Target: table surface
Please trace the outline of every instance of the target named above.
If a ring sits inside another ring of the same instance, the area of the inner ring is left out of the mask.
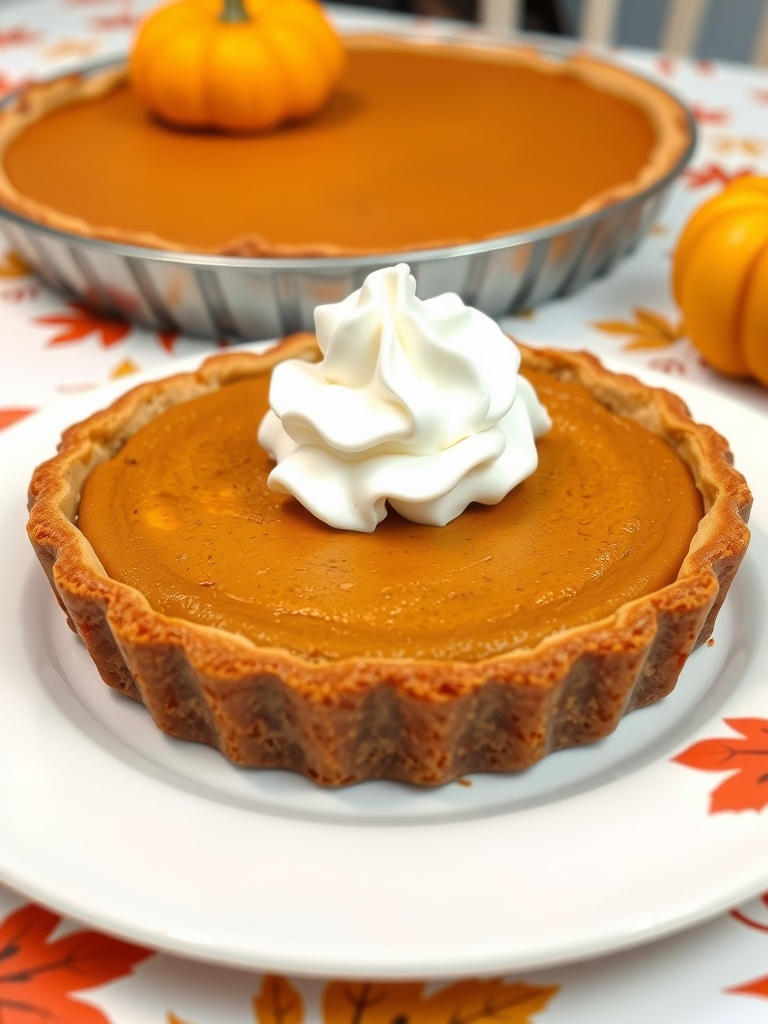
[[[68,922],[0,885],[0,1018],[13,1024],[36,1020],[20,1003],[50,1012],[52,1020],[75,1024],[225,1024],[252,1021],[294,1024],[322,1019],[329,1024],[361,1021],[365,1006],[385,1007],[389,1019],[498,1021],[514,1024],[530,1021],[644,1024],[651,1020],[688,1024],[763,1021],[768,1011],[768,895],[695,928],[624,953],[499,980],[462,980],[451,983],[372,984],[270,977],[191,962],[135,947]],[[501,324],[524,342],[590,350],[612,363],[666,374],[671,390],[679,379],[713,389],[768,416],[768,389],[718,377],[700,359],[686,338],[669,289],[670,254],[681,225],[692,209],[739,173],[768,173],[768,74],[748,67],[665,58],[649,53],[616,51],[615,57],[671,86],[691,103],[700,127],[700,141],[695,158],[642,247],[612,273],[575,295]],[[104,320],[42,286],[13,253],[0,248],[0,428],[12,430],[14,423],[57,400],[145,370],[173,369],[177,358],[208,354],[215,343]],[[27,0],[0,7],[0,90],[7,91],[27,78],[122,54],[147,0]],[[385,25],[389,14],[336,7],[333,14],[347,26]],[[14,970],[3,972],[3,958]]]

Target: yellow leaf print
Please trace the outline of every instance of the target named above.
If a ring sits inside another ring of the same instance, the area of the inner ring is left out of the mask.
[[[133,374],[138,371],[139,367],[132,359],[126,359],[115,366],[111,371],[109,375],[111,379],[116,379]]]
[[[744,137],[722,136],[711,139],[711,146],[714,151],[721,155],[733,154],[746,155],[753,157],[762,157],[768,150],[768,139],[756,137]]]
[[[263,977],[259,993],[252,998],[254,1018],[261,1024],[302,1024],[304,1016],[304,1004],[302,996],[291,984],[287,979],[277,975],[267,975]]]
[[[424,994],[424,983],[355,983],[331,982],[326,986],[323,999],[323,1024],[392,1024],[392,1020],[407,1020],[409,1024],[533,1024],[533,1015],[540,1013],[558,990],[557,986],[530,985],[523,982],[506,982],[500,979],[458,981],[428,995]]]
[[[623,346],[625,350],[662,348],[670,345],[684,337],[684,326],[681,319],[674,323],[662,314],[648,309],[637,307],[632,311],[634,320],[606,320],[594,322],[592,326],[601,331],[608,333],[629,336],[628,342]]]
[[[62,39],[43,50],[43,55],[46,60],[53,61],[65,58],[84,58],[90,56],[98,50],[99,46],[95,41],[82,38],[72,38],[70,39]]]

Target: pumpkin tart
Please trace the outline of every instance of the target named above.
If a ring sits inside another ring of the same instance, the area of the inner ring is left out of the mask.
[[[139,386],[110,407],[64,432],[59,454],[36,470],[30,488],[29,537],[64,610],[109,686],[144,702],[159,727],[172,735],[213,745],[238,765],[291,769],[327,786],[383,777],[432,786],[474,771],[507,771],[527,767],[553,750],[597,740],[613,730],[625,712],[660,699],[672,690],[689,653],[706,639],[748,543],[750,491],[733,464],[726,440],[693,420],[679,398],[606,371],[591,355],[521,348],[523,370],[549,411],[553,427],[539,442],[539,469],[494,506],[472,506],[446,527],[418,526],[391,513],[371,535],[336,530],[315,519],[292,498],[266,488],[270,460],[254,439],[267,406],[270,371],[283,358],[317,359],[314,337],[301,334],[260,355],[241,351],[211,357],[198,371]]]
[[[490,239],[587,215],[660,182],[691,145],[691,132],[680,105],[658,87],[620,68],[579,54],[562,60],[515,47],[377,37],[346,37],[347,69],[333,98],[315,118],[268,132],[238,136],[177,130],[146,113],[121,68],[34,85],[0,116],[0,205],[36,222],[79,235],[176,251],[252,256],[355,255],[438,248]]]

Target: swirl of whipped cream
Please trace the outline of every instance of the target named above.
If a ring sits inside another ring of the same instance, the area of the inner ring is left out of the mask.
[[[518,375],[521,354],[494,321],[450,292],[421,302],[415,295],[415,281],[406,264],[371,272],[360,289],[339,303],[316,307],[315,323],[322,360],[314,364],[290,359],[274,368],[270,390],[270,406],[258,431],[259,442],[277,463],[267,479],[270,489],[295,496],[315,517],[336,528],[370,533],[387,514],[387,503],[403,517],[421,524],[446,525],[472,502],[495,504],[537,468],[536,439],[552,426],[530,383]]]

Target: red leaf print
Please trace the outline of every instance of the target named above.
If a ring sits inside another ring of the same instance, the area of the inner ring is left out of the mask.
[[[173,354],[176,340],[178,337],[178,332],[173,330],[164,330],[158,332],[158,340],[162,348],[169,354]]]
[[[752,90],[753,100],[759,104],[768,104],[768,88],[762,87],[757,87]]]
[[[0,47],[7,47],[17,45],[26,45],[36,42],[40,37],[39,33],[32,32],[26,28],[22,27],[18,27],[0,32]]]
[[[768,719],[739,719],[726,719],[725,723],[744,738],[729,737],[705,740],[694,744],[671,760],[685,766],[705,771],[728,772],[728,777],[711,793],[709,813],[750,810],[761,811],[768,803]]]
[[[661,56],[657,59],[656,64],[657,70],[662,74],[666,76],[671,76],[675,74],[676,66],[673,60],[667,56]]]
[[[728,988],[724,991],[729,993],[750,995],[768,999],[768,976],[764,976]],[[730,912],[733,918],[749,927],[761,932],[768,933],[768,922],[754,919],[747,914],[739,910],[735,910]],[[761,897],[762,905],[768,910],[768,893]]]
[[[78,302],[71,301],[66,304],[72,312],[38,317],[34,318],[35,323],[64,328],[50,339],[49,345],[58,345],[80,341],[92,334],[97,334],[103,347],[109,347],[120,341],[130,333],[132,327],[125,321],[103,317],[97,314],[85,305]]]
[[[129,973],[136,964],[150,955],[149,951],[91,931],[78,931],[52,941],[50,936],[60,920],[55,914],[34,905],[27,905],[9,915],[0,926],[0,1019],[3,1024],[30,1024],[34,1021],[44,1021],[48,1024],[109,1024],[100,1009],[71,997],[71,993],[99,986]]]
[[[0,430],[9,426],[35,411],[35,408],[17,408],[10,407],[6,408],[0,408]]]
[[[686,364],[681,360],[674,357],[660,357],[649,360],[648,366],[653,369],[666,374],[684,376],[686,373]]]
[[[728,171],[718,164],[711,163],[699,168],[691,168],[684,172],[684,176],[690,188],[700,188],[712,184],[725,185],[738,178],[756,173],[753,168],[746,168],[736,171]]]
[[[759,921],[749,916],[739,909],[730,911],[731,916],[742,923],[758,931],[768,933],[768,922]],[[760,897],[760,901],[768,911],[768,893]]]
[[[730,119],[730,111],[722,109],[716,109],[706,108],[698,104],[694,104],[692,110],[694,117],[699,124],[722,126],[727,125]]]
[[[112,31],[124,29],[132,29],[138,24],[141,19],[139,15],[125,12],[115,15],[95,17],[91,19],[91,27],[97,31]]]

